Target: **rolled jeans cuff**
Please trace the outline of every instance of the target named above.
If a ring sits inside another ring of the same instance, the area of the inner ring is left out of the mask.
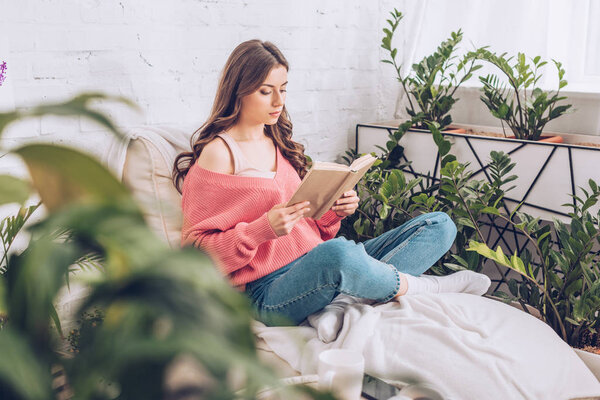
[[[387,302],[393,299],[398,293],[400,289],[401,284],[400,273],[397,268],[396,268],[391,264],[387,264],[394,272],[396,276],[396,284],[394,292],[393,292],[389,295],[380,301],[383,303]]]

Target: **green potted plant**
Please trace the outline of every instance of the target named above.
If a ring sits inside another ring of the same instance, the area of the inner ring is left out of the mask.
[[[458,61],[456,53],[463,36],[462,30],[452,32],[449,38],[441,43],[433,53],[423,58],[420,62],[413,64],[409,72],[403,71],[403,65],[398,63],[397,58],[398,50],[392,44],[395,33],[403,16],[396,8],[390,14],[391,18],[387,20],[389,26],[383,29],[384,35],[381,42],[381,47],[387,52],[387,58],[380,61],[393,66],[399,82],[408,102],[406,111],[411,118],[398,124],[397,129],[389,130],[388,141],[385,146],[390,150],[394,148],[394,156],[406,156],[410,159],[414,158],[411,153],[413,148],[419,148],[420,154],[434,152],[436,147],[432,144],[439,146],[442,141],[440,135],[434,138],[434,144],[424,132],[434,132],[430,126],[435,126],[439,131],[459,133],[465,130],[450,127],[452,120],[450,113],[451,109],[458,99],[455,97],[457,89],[465,82],[470,79],[475,71],[481,68],[474,58],[464,57]],[[404,137],[408,131],[415,134]]]
[[[390,168],[390,161],[384,155],[359,182],[357,190],[361,200],[356,213],[344,219],[339,234],[358,242],[370,239],[398,226],[405,222],[416,214],[439,211],[446,212],[453,220],[458,228],[454,248],[436,264],[432,268],[433,273],[440,275],[463,269],[478,271],[482,270],[484,260],[476,253],[465,251],[471,239],[485,242],[489,228],[485,224],[489,223],[489,216],[482,210],[492,206],[498,206],[505,194],[515,187],[510,185],[517,177],[511,173],[515,165],[507,154],[493,151],[490,155],[490,172],[492,182],[474,179],[469,165],[453,160],[448,161],[441,170],[441,182],[438,184],[419,177],[411,179],[400,169]],[[349,164],[356,156],[351,150],[345,158]]]
[[[384,36],[380,45],[388,54],[388,58],[380,60],[393,66],[408,101],[407,113],[411,118],[410,123],[403,124],[398,128],[402,133],[411,128],[428,129],[427,124],[435,122],[439,125],[439,129],[444,130],[452,123],[452,118],[449,112],[457,100],[455,94],[458,88],[471,77],[474,72],[482,67],[476,64],[474,58],[463,57],[457,64],[456,50],[463,37],[462,31],[452,32],[449,38],[441,43],[433,53],[425,57],[418,63],[411,65],[411,72],[405,73],[402,64],[398,64],[397,57],[397,48],[393,47],[392,43],[395,32],[403,16],[398,10],[394,9],[390,14],[392,18],[387,20],[389,28],[383,28]]]
[[[531,140],[541,135],[548,123],[572,110],[571,104],[565,104],[561,90],[567,85],[564,67],[558,62],[554,62],[558,76],[558,87],[556,91],[545,91],[539,88],[540,77],[546,62],[537,57],[529,61],[522,53],[512,59],[505,54],[497,55],[485,47],[471,51],[458,62],[456,69],[428,68],[444,58],[456,43],[452,37],[438,48],[437,56],[426,57],[419,65],[419,73],[405,74],[396,60],[398,50],[392,46],[392,39],[402,17],[401,13],[395,10],[391,14],[381,45],[389,56],[383,61],[394,66],[409,101],[407,111],[412,118],[407,121],[397,120],[380,122],[358,123],[356,129],[356,153],[364,153],[382,150],[389,152],[393,167],[401,168],[409,176],[439,182],[441,167],[453,157],[477,167],[474,173],[474,178],[490,180],[487,171],[491,165],[483,161],[492,149],[510,154],[517,164],[515,173],[518,177],[515,189],[505,199],[511,211],[521,204],[521,210],[547,220],[555,217],[567,222],[569,218],[560,205],[570,201],[572,196],[581,194],[577,188],[585,185],[589,177],[600,182],[600,169],[588,168],[598,163],[599,147],[583,146],[581,142],[592,142],[588,135],[560,134],[565,143],[549,143]],[[494,74],[479,78],[483,85],[481,98],[500,122],[497,127],[478,126],[452,122],[454,127],[466,129],[465,133],[443,130],[451,120],[444,114],[454,102],[455,88],[483,64],[472,65],[473,61],[497,66],[509,82],[505,84]],[[429,82],[444,81],[443,76],[431,80],[434,71],[444,71],[449,82],[452,76],[456,85],[427,86]],[[416,125],[432,131],[436,146],[432,144],[430,132],[411,130],[411,134],[403,134]],[[506,137],[511,131],[516,138],[512,140]],[[430,126],[436,126],[442,135],[437,134]]]
[[[179,398],[192,394],[209,399],[255,398],[258,391],[265,386],[282,387],[274,373],[259,362],[250,325],[249,302],[222,279],[207,256],[196,249],[172,249],[155,235],[145,222],[141,211],[128,190],[98,161],[74,149],[48,144],[30,144],[10,151],[22,159],[28,168],[32,183],[8,177],[0,177],[12,186],[0,186],[1,204],[22,203],[33,188],[42,200],[48,215],[29,229],[32,238],[24,252],[7,256],[0,279],[0,312],[3,322],[0,326],[0,399],[38,399],[61,398],[96,399],[152,399]],[[62,334],[53,303],[58,292],[65,285],[72,265],[91,252],[102,258],[102,275],[89,282],[91,292],[79,309],[78,314],[102,310],[103,322],[92,329],[82,329],[77,340],[78,352],[70,353],[61,352]],[[97,94],[85,94],[63,103],[40,106],[27,111],[0,114],[0,134],[9,123],[27,117],[50,114],[83,116],[95,120],[108,130],[118,134],[110,119],[88,105],[95,100],[108,98]],[[197,379],[183,385],[175,385],[173,369],[182,363],[193,366]],[[306,394],[316,398],[333,398],[306,388],[282,388],[285,398]],[[57,376],[64,380],[61,394],[55,389]],[[59,240],[55,232],[67,232],[68,240]],[[12,228],[23,227],[20,221],[12,223]]]
[[[375,126],[378,130],[372,131],[372,125],[358,124],[357,129],[357,151],[370,152],[377,148],[383,150],[392,167],[397,167],[403,164],[415,164],[416,176],[424,176],[428,173],[433,174],[438,164],[427,167],[421,166],[420,159],[432,160],[431,154],[439,152],[443,164],[456,158],[449,153],[451,143],[440,133],[464,133],[464,129],[451,127],[452,119],[450,112],[457,99],[456,92],[461,85],[472,77],[473,73],[482,67],[475,59],[464,56],[459,60],[456,54],[463,37],[461,29],[451,33],[449,38],[441,43],[433,53],[425,57],[419,62],[412,65],[409,71],[405,71],[404,66],[397,61],[398,49],[393,46],[393,38],[404,15],[395,8],[390,14],[391,18],[387,20],[388,27],[383,29],[384,34],[380,47],[385,50],[387,57],[382,62],[393,66],[408,103],[406,110],[410,118],[405,121],[392,121],[381,126]],[[385,129],[387,141],[383,143],[379,134],[381,128]],[[359,150],[359,141],[362,146],[369,149],[365,151]]]
[[[536,85],[542,76],[540,69],[548,63],[538,56],[530,60],[531,64],[527,63],[526,56],[522,53],[518,53],[517,57],[507,57],[506,53],[498,55],[485,48],[482,48],[468,54],[470,58],[485,61],[497,67],[506,78],[507,84],[503,82],[497,75],[491,74],[478,77],[483,85],[481,99],[493,116],[499,119],[509,127],[515,138],[525,140],[554,142],[558,143],[562,142],[562,138],[558,136],[541,137],[546,124],[566,113],[571,108],[571,104],[560,104],[566,97],[560,95],[560,90],[567,86],[567,82],[564,78],[565,71],[560,62],[552,60],[557,70],[558,78],[558,87],[555,92],[543,90]]]

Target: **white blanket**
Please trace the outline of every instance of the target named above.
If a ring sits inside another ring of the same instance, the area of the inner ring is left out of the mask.
[[[498,301],[462,293],[404,295],[399,302],[373,306],[353,303],[346,308],[343,326],[336,340],[327,344],[320,341],[314,328],[306,326],[294,327],[266,327],[259,323],[255,328],[257,335],[266,341],[271,349],[303,375],[315,373],[318,353],[329,348],[347,348],[361,351],[365,358],[365,373],[380,378],[407,383],[430,382],[440,389],[448,399],[546,399],[553,400],[600,395],[600,384],[576,354],[548,325],[524,312]]]

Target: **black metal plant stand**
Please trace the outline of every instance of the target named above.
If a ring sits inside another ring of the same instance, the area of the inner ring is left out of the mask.
[[[600,148],[561,143],[532,142],[523,140],[500,137],[491,137],[446,132],[442,132],[442,136],[457,137],[465,141],[478,165],[478,169],[473,173],[472,177],[483,174],[490,184],[492,180],[488,173],[489,164],[482,161],[484,157],[477,150],[473,142],[480,140],[491,140],[518,145],[507,153],[511,155],[524,150],[528,145],[539,146],[548,146],[552,147],[523,196],[516,198],[506,196],[504,200],[516,204],[520,204],[549,213],[557,217],[568,217],[568,213],[562,210],[546,207],[527,200],[529,196],[553,157],[559,148],[567,148],[570,183],[570,193],[573,204],[575,202],[576,188],[574,176],[573,159],[573,149],[581,148],[587,151],[593,151],[600,152]],[[486,242],[490,248],[494,248],[501,242],[511,254],[516,250],[519,254],[527,247],[527,240],[522,233],[513,228],[509,223],[498,223],[496,218],[489,218],[489,222],[485,220],[484,225],[488,226]],[[416,177],[424,177],[429,185],[440,182],[440,158],[438,152],[432,172],[426,174],[416,171],[411,165],[405,154],[401,155],[406,164],[401,170]],[[357,124],[355,134],[355,149],[358,153],[359,145],[359,128],[372,128],[386,130],[386,138],[395,132],[397,128],[371,124]],[[513,237],[511,241],[507,240],[506,233]],[[508,268],[504,274],[504,279],[510,273]],[[491,244],[493,233],[498,234]],[[502,280],[500,280],[495,290],[500,287]],[[509,213],[505,202],[504,209]]]

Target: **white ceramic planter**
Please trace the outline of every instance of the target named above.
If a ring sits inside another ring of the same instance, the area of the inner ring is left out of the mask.
[[[600,355],[579,349],[574,349],[577,354],[582,360],[586,365],[593,373],[600,382]]]
[[[600,184],[600,147],[590,147],[575,144],[583,142],[600,143],[600,138],[595,136],[563,134],[564,143],[556,144],[459,133],[444,133],[445,138],[453,143],[451,151],[460,162],[469,162],[473,171],[478,171],[473,177],[477,179],[486,179],[487,167],[490,160],[489,154],[492,150],[508,152],[516,166],[511,173],[517,175],[518,179],[512,183],[517,186],[508,193],[506,198],[510,209],[521,202],[525,202],[520,210],[549,221],[554,217],[567,221],[568,208],[561,205],[572,202],[571,194],[582,195],[580,187],[588,187],[588,180],[593,179]],[[437,158],[437,147],[428,131],[410,130],[399,142],[404,148],[404,155],[411,164],[404,172],[439,178],[439,162]],[[401,121],[397,120],[368,124],[358,124],[356,131],[356,150],[361,153],[374,151],[380,153],[376,145],[384,147],[388,139],[388,134],[394,131]],[[458,128],[470,129],[475,132],[503,133],[501,128],[458,124],[452,124]]]

